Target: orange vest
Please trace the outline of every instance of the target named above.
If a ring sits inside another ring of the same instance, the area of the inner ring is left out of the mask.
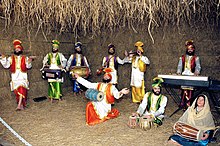
[[[10,69],[11,73],[15,73],[16,71],[17,56],[12,55],[11,57],[12,61],[10,67]],[[26,60],[26,57],[25,56],[21,56],[20,68],[22,72],[27,72],[26,63],[25,64]]]
[[[111,90],[112,84],[108,84],[106,87],[104,95],[105,93],[106,95],[106,99],[108,103],[113,104],[114,102],[114,96],[112,94]],[[101,91],[101,84],[103,83],[98,83],[97,90],[100,91]]]

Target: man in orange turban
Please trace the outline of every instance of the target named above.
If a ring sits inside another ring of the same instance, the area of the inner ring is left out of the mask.
[[[117,99],[121,98],[124,94],[128,94],[129,93],[129,89],[125,88],[119,91],[118,90],[114,85],[110,83],[112,78],[111,74],[110,73],[112,70],[109,68],[107,68],[103,70],[105,73],[103,77],[103,82],[93,83],[92,83],[81,77],[80,78],[78,74],[75,74],[75,78],[76,77],[78,82],[84,86],[88,88],[92,88],[104,93],[104,99],[100,101],[94,101],[88,102],[87,106],[86,107],[86,124],[89,125],[94,125],[105,121],[109,119],[115,118],[119,115],[119,111],[117,109],[113,109],[111,108],[111,104],[114,104],[114,100],[115,98]]]
[[[177,70],[177,74],[180,75],[187,75],[191,76],[193,75],[197,76],[199,75],[201,70],[200,59],[199,57],[195,55],[195,48],[193,40],[189,40],[185,42],[186,52],[186,54],[181,56],[179,59]],[[191,105],[192,101],[190,102],[188,102],[187,101],[191,99],[193,92],[193,87],[186,86],[182,86],[182,101],[179,105],[183,107],[186,108]],[[188,103],[187,104],[187,107],[184,107],[186,102]]]
[[[27,70],[31,68],[32,66],[31,62],[32,62],[33,59],[24,55],[22,55],[23,51],[23,48],[21,44],[22,43],[21,41],[16,39],[16,40],[13,41],[14,49],[14,54],[7,58],[3,55],[0,57],[0,61],[4,68],[10,68],[11,76],[11,81],[10,83],[11,87],[11,91],[15,91],[14,92],[16,96],[17,103],[17,107],[16,110],[22,110],[26,107],[27,101],[27,90],[29,89],[29,85],[27,73]]]

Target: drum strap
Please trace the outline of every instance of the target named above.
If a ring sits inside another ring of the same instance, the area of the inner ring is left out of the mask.
[[[104,95],[105,93],[106,95],[106,99],[108,103],[113,104],[114,102],[114,97],[111,92],[111,90],[112,84],[108,84],[105,88],[104,92],[105,91]],[[101,86],[102,83],[98,83],[97,90],[102,91]]]
[[[112,58],[113,57],[114,57],[114,68],[117,70],[118,67],[117,58],[116,56],[112,56],[112,57],[109,58],[109,56],[106,56],[106,60],[104,64],[106,64],[107,67],[109,67],[109,63]]]

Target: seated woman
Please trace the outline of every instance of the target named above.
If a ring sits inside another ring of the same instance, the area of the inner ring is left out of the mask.
[[[207,145],[210,141],[212,137],[212,134],[215,128],[215,126],[213,118],[211,113],[209,104],[207,96],[203,94],[200,94],[193,103],[185,112],[180,118],[178,121],[179,122],[189,125],[199,130],[199,131],[203,131],[203,133],[201,137],[196,141],[190,139],[185,137],[181,136],[181,134],[177,134],[177,133],[169,137],[168,143],[177,145],[190,146],[203,146]]]

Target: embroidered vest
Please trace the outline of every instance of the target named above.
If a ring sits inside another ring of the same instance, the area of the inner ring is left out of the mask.
[[[194,73],[195,72],[195,68],[196,64],[195,65],[196,57],[197,56],[193,56],[190,63],[190,68],[192,73]],[[184,71],[185,67],[185,62],[186,64],[185,60],[186,62],[186,56],[184,55],[182,55],[182,71]]]
[[[17,56],[12,55],[11,57],[12,61],[10,67],[10,69],[11,73],[15,73],[16,71],[17,63],[19,63],[20,64],[20,68],[22,72],[27,72],[26,63],[26,57],[25,56],[21,56],[21,58],[20,63],[16,61],[19,61],[17,60]]]
[[[114,97],[111,92],[111,90],[112,84],[109,83],[106,87],[104,91],[105,91],[106,97],[106,99],[109,104],[113,104],[114,102]],[[102,91],[101,84],[102,86],[102,83],[98,83],[97,89],[98,91]]]
[[[75,54],[73,54],[73,58],[71,64],[71,66],[76,66],[76,65],[77,61],[76,63],[77,59]],[[85,64],[84,57],[81,53],[80,55],[81,61],[81,65],[79,66],[84,66]]]
[[[118,69],[118,65],[117,58],[118,57],[114,56],[114,67],[116,71]],[[111,57],[110,59],[109,56],[106,56],[107,69],[109,67],[110,61]]]
[[[56,65],[61,65],[61,63],[60,58],[58,53],[56,53],[55,57],[56,61]],[[51,65],[52,60],[53,56],[52,52],[51,54],[50,52],[48,55],[48,65]]]
[[[150,110],[152,101],[152,94],[154,93],[150,92],[148,96],[148,99],[147,108],[146,108],[148,112]],[[156,104],[156,108],[154,109],[158,110],[160,108],[160,104],[162,100],[162,96],[164,96],[160,94],[159,98],[158,99]]]

